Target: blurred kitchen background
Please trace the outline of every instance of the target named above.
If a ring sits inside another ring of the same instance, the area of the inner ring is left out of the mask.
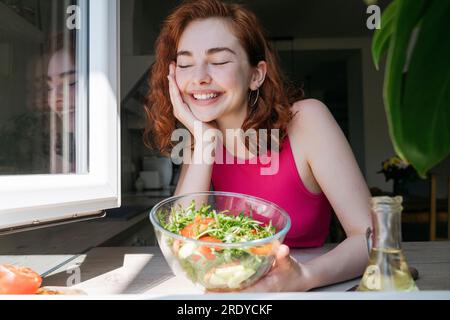
[[[395,154],[389,136],[382,98],[383,72],[375,70],[370,52],[372,32],[366,26],[366,6],[363,0],[257,0],[241,1],[258,15],[279,56],[283,69],[294,83],[304,89],[307,97],[320,99],[328,106],[348,139],[373,195],[393,193],[393,181],[385,182],[385,176],[380,173],[382,162]],[[169,0],[121,0],[121,57],[122,185],[122,208],[109,210],[107,217],[99,221],[83,222],[70,225],[29,232],[27,240],[25,234],[15,234],[3,239],[3,248],[12,248],[23,252],[35,250],[38,242],[29,239],[47,239],[47,251],[59,251],[61,244],[59,235],[65,234],[70,241],[65,244],[80,252],[99,245],[114,246],[139,246],[156,244],[148,215],[149,210],[158,202],[172,195],[179,175],[179,168],[153,150],[145,148],[141,135],[145,124],[142,103],[148,89],[147,82],[148,72],[154,60],[154,44],[164,18],[181,1]],[[431,171],[430,179],[410,181],[402,190],[408,201],[405,205],[403,235],[405,241],[430,240],[430,215],[432,203],[436,203],[438,218],[437,237],[447,238],[448,189],[450,169],[450,158]],[[1,0],[1,12],[9,10],[26,20],[39,14],[39,1],[15,1],[16,5],[26,5],[37,10],[15,10],[12,1]],[[342,241],[343,234],[338,222],[334,219],[329,241]],[[0,39],[0,57],[8,54]],[[383,10],[390,0],[379,0],[378,4]],[[431,188],[431,173],[436,179],[436,189]],[[2,72],[6,72],[3,65],[0,69],[0,88],[3,84]]]
[[[366,6],[362,0],[302,0],[298,1],[280,0],[274,5],[274,0],[242,1],[255,12],[261,21],[278,54],[284,71],[295,84],[303,88],[308,97],[320,99],[328,106],[349,141],[373,195],[393,193],[393,180],[385,182],[385,176],[380,173],[382,162],[395,154],[389,136],[382,98],[383,71],[376,72],[370,53],[371,39],[373,32],[366,27]],[[122,159],[123,171],[123,190],[133,190],[133,181],[136,177],[143,157],[153,156],[152,151],[143,147],[141,140],[143,121],[141,104],[142,94],[146,92],[146,74],[141,71],[148,69],[154,60],[153,44],[159,32],[160,23],[180,1],[157,1],[135,0],[123,2],[121,8],[122,92],[127,94],[123,100],[122,117],[125,124],[122,139],[131,142],[122,145],[126,148],[130,148],[132,152],[124,151]],[[428,180],[411,180],[403,187],[405,206],[403,236],[406,241],[430,240],[431,236],[429,219],[432,203],[435,199],[438,224],[437,237],[447,237],[448,190],[450,169],[450,158],[432,170]],[[329,241],[342,239],[342,231],[335,219]],[[431,189],[431,174],[437,179],[435,193]],[[390,1],[382,0],[377,2],[382,11]]]

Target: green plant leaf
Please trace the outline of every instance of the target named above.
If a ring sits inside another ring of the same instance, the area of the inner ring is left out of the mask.
[[[364,0],[364,1],[367,6],[372,5],[373,5],[377,4],[378,0]]]
[[[396,136],[397,146],[408,160],[422,176],[430,169],[450,154],[450,40],[449,36],[450,26],[450,1],[435,0],[428,7],[421,22],[420,29],[404,82],[403,98],[400,106],[400,117],[394,121],[401,123],[400,127],[401,131]]]
[[[397,13],[393,19],[392,24],[392,34],[389,46],[384,83],[384,101],[391,139],[398,155],[412,164],[416,168],[414,161],[406,157],[404,152],[405,146],[403,142],[405,141],[403,126],[404,122],[403,120],[405,111],[402,107],[403,80],[404,76],[403,72],[407,58],[407,52],[413,30],[418,24],[426,11],[427,5],[427,0],[417,0],[413,1],[405,0],[397,0]]]
[[[393,23],[396,16],[397,10],[397,2],[395,1],[390,3],[383,13],[381,19],[381,27],[375,31],[372,43],[372,56],[377,70],[379,70],[379,64],[381,57],[388,49],[390,41],[391,36],[393,32]]]

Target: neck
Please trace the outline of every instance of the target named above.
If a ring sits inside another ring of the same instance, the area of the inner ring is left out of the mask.
[[[247,106],[244,107],[237,109],[241,111],[230,114],[228,114],[216,120],[218,127],[222,134],[224,146],[234,155],[242,159],[246,159],[255,155],[248,152],[243,140],[236,135],[238,131],[242,129],[243,124],[247,116],[248,112]],[[227,138],[227,130],[233,130],[232,135]]]
[[[247,106],[236,109],[238,110],[238,111],[222,116],[221,118],[216,120],[216,122],[218,126],[218,128],[221,132],[224,140],[224,144],[226,144],[227,143],[226,138],[226,130],[237,130],[241,129],[244,122],[247,116]]]

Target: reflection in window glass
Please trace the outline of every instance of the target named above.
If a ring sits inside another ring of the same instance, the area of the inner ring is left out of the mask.
[[[80,21],[88,18],[81,16],[84,1],[54,0],[0,0],[0,161],[0,175],[35,174],[81,174],[87,171],[87,115],[86,72],[87,64],[86,60],[87,44],[83,36],[86,31]]]

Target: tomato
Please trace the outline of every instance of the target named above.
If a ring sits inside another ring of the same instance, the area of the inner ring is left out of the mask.
[[[197,249],[195,254],[193,255],[194,261],[196,261],[200,259],[201,257],[202,256],[208,260],[213,260],[216,258],[215,256],[212,252],[210,248],[205,246],[202,246]]]
[[[42,282],[42,279],[39,274],[38,274],[29,268],[18,267],[11,265],[0,265],[0,294],[8,294],[12,295],[27,294],[35,294],[39,288]]]
[[[250,247],[250,251],[254,254],[259,255],[269,255],[272,251],[272,243],[268,243],[264,245],[251,248]]]
[[[207,246],[201,246],[196,249],[196,251],[192,256],[193,261],[197,262],[199,260],[203,257],[207,260],[214,260],[216,257],[212,252],[211,248]],[[209,236],[204,236],[199,239],[199,240],[208,242],[212,242],[221,243],[222,241],[216,238]],[[223,248],[219,247],[215,247],[213,248],[217,251],[223,250]]]
[[[222,241],[221,240],[214,237],[208,236],[203,236],[205,237],[201,237],[199,240],[207,242],[211,242],[222,243]],[[213,248],[217,251],[223,250],[223,248],[221,247],[215,247]]]
[[[207,230],[209,224],[215,221],[213,218],[203,218],[200,216],[196,216],[193,223],[192,223],[188,225],[180,231],[180,234],[185,237],[190,238],[194,238],[198,235]]]
[[[185,237],[190,238],[194,238],[195,236],[193,229],[195,225],[194,223],[188,225],[180,231],[180,234]]]

